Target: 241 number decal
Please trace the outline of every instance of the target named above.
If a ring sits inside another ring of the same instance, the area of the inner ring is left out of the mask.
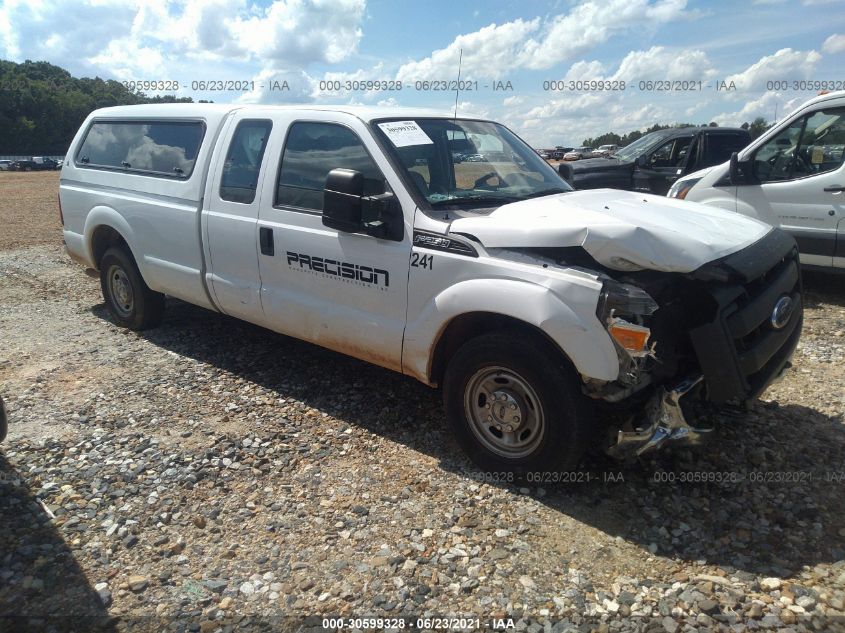
[[[411,264],[412,267],[419,267],[427,269],[433,269],[433,255],[420,254],[415,252],[412,253]]]

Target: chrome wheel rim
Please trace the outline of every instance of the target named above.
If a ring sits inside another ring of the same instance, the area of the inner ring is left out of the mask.
[[[129,317],[133,311],[134,305],[134,294],[131,283],[125,271],[117,265],[113,265],[109,268],[107,276],[109,289],[113,307],[121,317]]]
[[[464,394],[465,414],[474,435],[486,449],[500,456],[510,459],[524,458],[534,452],[542,441],[545,429],[545,422],[542,406],[538,396],[527,380],[512,370],[502,367],[494,366],[480,369],[468,380]]]

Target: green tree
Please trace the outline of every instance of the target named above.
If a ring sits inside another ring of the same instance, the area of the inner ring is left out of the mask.
[[[192,102],[191,98],[178,98],[172,95],[149,97],[142,93],[129,91],[121,82],[96,78],[75,78],[64,69],[43,61],[26,61],[20,64],[5,60],[0,61],[0,154],[17,155],[63,155],[80,125],[91,111],[102,107],[157,102]]]

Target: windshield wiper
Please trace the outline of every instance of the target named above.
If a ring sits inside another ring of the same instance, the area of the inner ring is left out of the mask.
[[[430,203],[432,207],[436,207],[448,205],[460,205],[484,203],[506,204],[519,201],[525,197],[503,196],[486,196],[476,195],[474,196],[463,196],[447,199],[432,201]]]
[[[573,190],[555,187],[544,190],[531,193],[521,197],[521,199],[527,199],[534,198],[563,193],[568,193]]]

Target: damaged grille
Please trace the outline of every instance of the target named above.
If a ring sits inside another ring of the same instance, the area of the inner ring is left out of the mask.
[[[703,281],[716,305],[715,312],[710,320],[689,330],[690,338],[706,382],[709,400],[715,403],[737,403],[757,397],[782,370],[796,346],[800,335],[803,313],[800,271],[797,247],[792,237],[777,229],[756,243],[723,259],[708,264],[689,276]]]

